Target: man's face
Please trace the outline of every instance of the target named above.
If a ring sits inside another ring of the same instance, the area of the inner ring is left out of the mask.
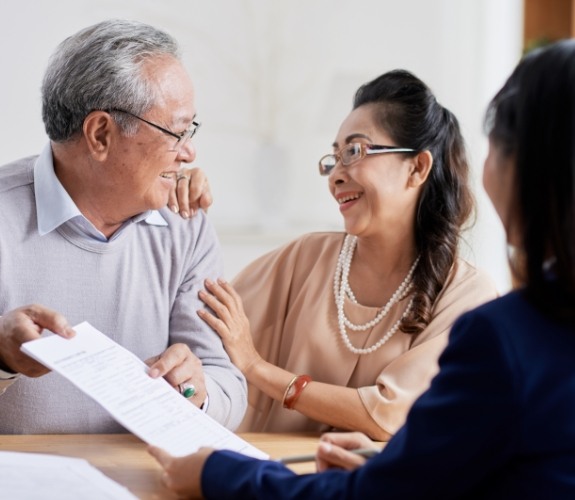
[[[123,192],[123,200],[118,200],[119,218],[129,217],[147,210],[160,208],[166,206],[169,193],[176,181],[175,176],[182,162],[192,162],[195,158],[195,150],[191,140],[178,152],[173,151],[177,139],[148,124],[140,121],[138,130],[134,136],[123,136],[118,129],[118,135],[106,166],[107,184],[111,184],[111,192]],[[155,105],[140,117],[178,135],[190,128],[195,117],[194,94],[192,83],[187,73],[178,61],[170,57],[152,59],[146,64],[144,73],[155,92]]]

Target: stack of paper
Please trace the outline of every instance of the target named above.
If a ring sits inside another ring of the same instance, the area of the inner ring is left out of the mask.
[[[0,496],[5,499],[16,500],[31,500],[35,499],[50,500],[100,500],[104,499],[131,500],[138,499],[125,488],[110,479],[83,459],[28,453],[0,452]]]

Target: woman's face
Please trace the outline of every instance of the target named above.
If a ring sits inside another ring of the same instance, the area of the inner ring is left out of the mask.
[[[329,190],[338,203],[340,211],[344,218],[346,232],[359,236],[370,236],[376,234],[384,234],[391,230],[404,230],[413,231],[413,222],[420,189],[410,181],[410,174],[413,169],[414,160],[412,156],[397,153],[371,154],[350,165],[344,166],[339,160],[329,175]],[[334,152],[338,152],[341,148],[350,143],[408,147],[409,145],[395,144],[387,133],[374,120],[374,106],[368,104],[353,110],[342,123],[333,146]]]
[[[516,245],[520,242],[517,241],[517,226],[515,218],[515,211],[513,208],[513,188],[515,180],[514,175],[515,168],[514,161],[512,156],[505,156],[499,147],[490,139],[488,154],[485,160],[483,174],[483,185],[506,231],[508,244]]]

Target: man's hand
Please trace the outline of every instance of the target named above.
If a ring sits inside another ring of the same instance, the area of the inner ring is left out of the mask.
[[[170,193],[168,204],[169,208],[173,211],[180,214],[184,219],[194,216],[200,208],[206,211],[211,206],[213,199],[207,177],[200,168],[194,168],[190,169],[182,168],[178,174],[175,187]]]
[[[22,343],[40,338],[43,329],[47,329],[65,338],[71,338],[76,334],[68,324],[67,320],[60,314],[43,306],[35,304],[22,307],[9,312],[0,317],[0,364],[11,371],[21,373],[29,377],[38,377],[47,373],[48,369],[19,350]]]
[[[198,407],[201,407],[206,399],[207,393],[205,385],[205,379],[201,361],[192,353],[187,345],[179,343],[169,347],[162,354],[146,360],[146,364],[150,367],[149,374],[152,378],[163,377],[175,388],[182,393],[179,386],[185,384],[189,388],[193,386],[193,393],[187,398]]]

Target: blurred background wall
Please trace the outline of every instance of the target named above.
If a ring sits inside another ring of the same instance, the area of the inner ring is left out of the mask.
[[[330,150],[340,122],[350,110],[353,92],[361,84],[392,68],[410,69],[430,86],[441,102],[459,117],[472,162],[478,209],[477,223],[465,236],[462,252],[467,258],[490,273],[502,292],[509,287],[503,231],[480,183],[487,142],[481,127],[486,104],[519,60],[523,47],[523,0],[163,0],[73,0],[0,2],[0,117],[0,164],[39,152],[46,140],[40,113],[40,83],[49,56],[60,41],[81,28],[107,18],[118,17],[144,21],[167,30],[181,42],[185,62],[196,85],[198,117],[204,123],[195,141],[198,153],[196,164],[207,172],[216,201],[209,214],[221,238],[228,279],[256,256],[307,231],[342,230],[341,218],[336,203],[330,198],[326,180],[317,174],[317,159]]]

